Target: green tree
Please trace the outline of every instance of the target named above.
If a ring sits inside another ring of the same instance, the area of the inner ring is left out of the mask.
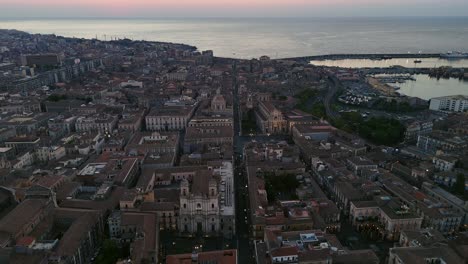
[[[64,95],[53,94],[49,96],[47,100],[53,102],[58,102],[58,101],[67,99],[67,97],[68,96]]]
[[[277,174],[269,172],[265,172],[264,175],[265,184],[265,188],[267,193],[267,198],[270,203],[277,200],[277,193],[281,193],[282,195],[289,196],[290,199],[297,199],[297,195],[295,193],[296,189],[299,187],[300,183],[296,178],[295,174]]]
[[[103,241],[102,249],[96,260],[96,263],[101,264],[113,264],[117,262],[119,258],[123,257],[122,252],[118,247],[115,241],[114,241],[110,239],[107,239]]]
[[[459,173],[458,175],[457,173],[457,177],[456,181],[454,185],[454,192],[459,195],[464,195],[465,191],[465,175],[463,173]]]

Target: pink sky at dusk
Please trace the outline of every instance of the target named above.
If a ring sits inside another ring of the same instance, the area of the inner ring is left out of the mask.
[[[181,15],[193,13],[201,15],[206,14],[210,15],[215,14],[222,15],[229,14],[233,15],[244,12],[257,13],[261,15],[276,14],[315,14],[322,14],[321,10],[331,13],[337,11],[345,14],[348,10],[351,14],[362,12],[373,14],[375,10],[380,15],[397,15],[399,10],[406,12],[412,8],[423,16],[426,9],[433,9],[439,12],[444,12],[444,8],[460,12],[460,8],[468,5],[466,0],[0,0],[0,6],[6,15],[13,13],[19,16],[33,14],[44,15],[57,13],[63,15],[94,15],[98,14],[107,15],[166,15],[177,14]],[[452,13],[445,11],[448,15]]]
[[[430,4],[431,3],[450,3],[464,2],[464,0],[447,0],[443,1],[439,0],[175,0],[89,0],[70,0],[66,1],[60,0],[39,0],[35,1],[27,0],[0,0],[3,4],[19,6],[44,6],[55,7],[59,6],[70,7],[74,6],[87,7],[115,6],[122,7],[176,7],[199,6],[243,6],[247,7],[252,6],[318,6],[329,5],[327,6],[344,5],[348,6],[368,4],[369,5],[398,5],[408,3]]]

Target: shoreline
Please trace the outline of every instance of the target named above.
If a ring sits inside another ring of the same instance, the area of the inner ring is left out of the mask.
[[[287,60],[307,62],[314,60],[317,61],[350,59],[365,59],[380,60],[404,58],[441,58],[440,55],[445,52],[439,53],[366,53],[344,53],[328,54],[304,56],[277,58],[271,58],[271,60]],[[38,33],[32,33],[15,29],[6,29],[0,28],[0,33],[3,31],[14,31],[18,33],[33,35],[54,35],[58,37],[68,39],[95,40],[104,43],[111,43],[121,41],[129,41],[137,43],[146,43],[167,44],[184,46],[196,51],[200,51],[198,47],[194,45],[183,43],[160,41],[153,41],[138,39],[136,40],[128,38],[123,38],[116,40],[104,40],[93,38],[67,37],[62,35]],[[265,55],[260,55],[257,57],[253,57],[249,59],[233,57],[221,57],[215,55],[214,57],[218,59],[225,60],[248,61],[246,60],[256,59]]]

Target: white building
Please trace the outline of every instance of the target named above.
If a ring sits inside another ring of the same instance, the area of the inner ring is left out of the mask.
[[[154,131],[169,131],[184,130],[194,113],[196,106],[185,106],[183,107],[172,107],[156,108],[152,109],[145,119],[146,125],[147,130]]]
[[[66,155],[66,151],[65,147],[61,146],[51,146],[47,147],[41,147],[37,149],[36,150],[36,158],[41,161],[45,162],[51,160],[58,160],[60,159]]]
[[[452,96],[449,96],[433,98],[430,100],[430,104],[429,109],[432,110],[441,111],[462,112],[468,110],[468,96],[462,95],[456,95]]]
[[[120,83],[120,88],[143,88],[143,82],[141,82],[133,80],[128,80],[130,81]]]
[[[441,155],[433,157],[433,163],[435,167],[438,171],[449,171],[453,170],[458,159],[455,157],[450,156],[446,155]]]
[[[208,168],[211,170],[203,170],[199,171],[189,179],[185,179],[181,180],[180,197],[179,231],[184,234],[193,234],[197,233],[202,234],[211,234],[215,235],[221,233],[226,237],[230,237],[234,234],[235,230],[234,189],[232,163],[228,162],[224,162],[217,168]]]
[[[264,134],[279,134],[287,132],[287,122],[284,117],[282,112],[278,109],[270,102],[266,101],[267,102],[260,102],[258,105],[258,110],[254,113],[256,113],[256,121],[257,125]]]
[[[116,116],[108,115],[95,115],[97,116],[85,117],[79,117],[76,122],[76,131],[79,132],[87,132],[92,131],[107,132],[111,132],[117,124],[118,118],[117,114]]]
[[[185,69],[179,69],[179,70],[172,72],[167,73],[166,76],[167,81],[185,81],[188,75],[188,71]]]

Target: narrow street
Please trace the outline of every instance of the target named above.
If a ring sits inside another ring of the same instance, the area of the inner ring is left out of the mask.
[[[233,145],[234,151],[234,172],[236,208],[236,232],[237,246],[239,257],[238,263],[255,263],[254,256],[253,247],[249,238],[250,234],[249,230],[250,226],[250,214],[249,207],[248,192],[246,187],[247,181],[245,170],[242,157],[242,147],[238,147],[243,145],[239,133],[241,129],[240,126],[241,121],[239,107],[237,76],[236,64],[233,65],[233,99],[234,133]]]
[[[324,99],[324,105],[327,117],[332,120],[338,118],[339,114],[334,111],[331,106],[331,102],[333,101],[333,98],[338,90],[341,88],[341,84],[337,79],[333,77],[329,77],[329,83],[330,83],[328,91]]]

